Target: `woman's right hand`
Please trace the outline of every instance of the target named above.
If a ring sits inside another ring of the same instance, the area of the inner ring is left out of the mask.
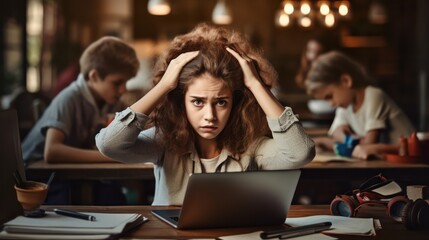
[[[180,54],[179,56],[172,60],[170,62],[164,74],[159,83],[154,86],[151,90],[135,103],[129,107],[135,112],[139,112],[144,114],[149,115],[169,92],[176,88],[178,84],[178,78],[184,66],[198,55],[200,51],[193,51]]]
[[[193,51],[191,52],[186,52],[181,54],[177,57],[175,59],[171,60],[166,70],[166,71],[158,84],[160,84],[165,87],[170,91],[176,88],[178,83],[178,78],[180,73],[182,69],[185,65],[196,57],[199,53],[199,51]]]

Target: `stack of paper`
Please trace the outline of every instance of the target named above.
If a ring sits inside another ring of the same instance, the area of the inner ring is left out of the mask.
[[[220,237],[219,239],[224,240],[259,240],[261,239],[260,235],[263,231],[258,231],[256,232],[249,233],[247,234],[233,235]],[[318,233],[313,233],[315,234],[311,234],[302,236],[288,238],[288,239],[299,240],[333,240],[338,239],[333,237]]]
[[[0,234],[0,239],[4,238],[11,239],[74,239],[78,238],[93,239],[104,239],[109,237],[110,235],[119,234],[137,226],[148,220],[140,214],[127,214],[105,213],[85,213],[96,217],[97,221],[91,221],[59,215],[48,211],[46,216],[41,218],[30,218],[19,216],[12,220],[4,224],[3,230]]]
[[[352,235],[367,236],[375,236],[374,219],[372,218],[352,218],[339,216],[323,215],[317,215],[313,216],[296,218],[287,218],[285,223],[293,227],[305,225],[322,222],[331,222],[333,227],[329,230],[323,232],[323,233],[342,234]]]
[[[337,234],[355,235],[362,236],[375,236],[374,221],[372,218],[351,218],[339,216],[321,215],[317,215],[313,216],[296,218],[287,218],[285,223],[293,227],[303,226],[306,225],[324,222],[331,222],[332,224],[331,229],[322,232],[324,233]],[[260,235],[262,231],[252,232],[252,233],[236,235],[226,236],[220,237],[220,239],[225,240],[252,240],[261,239]],[[319,233],[312,234],[306,235],[291,238],[289,239],[300,240],[331,240],[336,238]]]

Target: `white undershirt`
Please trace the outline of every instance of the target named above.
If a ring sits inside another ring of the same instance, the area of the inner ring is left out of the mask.
[[[206,173],[212,173],[216,171],[216,166],[218,162],[220,155],[219,155],[215,157],[210,159],[206,159],[200,158],[202,164],[204,168]]]

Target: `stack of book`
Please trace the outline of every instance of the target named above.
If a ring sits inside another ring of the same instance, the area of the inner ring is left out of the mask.
[[[53,212],[47,212],[46,216],[39,218],[30,218],[22,216],[19,216],[3,225],[3,231],[0,232],[0,239],[106,239],[111,237],[114,235],[118,235],[131,229],[147,221],[148,219],[140,214],[106,213],[83,213],[94,217],[94,221],[86,220],[57,214]]]

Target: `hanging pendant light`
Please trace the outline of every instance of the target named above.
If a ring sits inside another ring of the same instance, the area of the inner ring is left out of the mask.
[[[171,9],[170,5],[168,1],[169,0],[149,0],[148,5],[148,10],[150,14],[155,15],[167,15],[170,13]]]
[[[218,0],[218,1],[213,11],[212,16],[212,21],[217,24],[226,25],[231,23],[232,21],[232,16],[230,11],[224,0]]]

